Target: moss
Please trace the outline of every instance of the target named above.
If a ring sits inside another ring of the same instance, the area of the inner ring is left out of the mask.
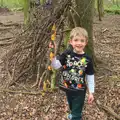
[[[108,13],[116,14],[120,14],[120,10],[110,10],[106,9],[105,12]]]

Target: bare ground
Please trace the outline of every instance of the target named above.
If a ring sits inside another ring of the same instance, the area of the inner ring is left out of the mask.
[[[118,15],[105,15],[102,22],[98,21],[98,18],[95,18],[94,23],[94,42],[95,52],[98,62],[97,60],[96,77],[96,86],[95,101],[92,105],[88,105],[87,103],[87,99],[86,98],[85,105],[83,115],[83,120],[120,120],[120,64],[120,28],[120,16]],[[29,86],[19,85],[16,93],[11,91],[4,90],[4,92],[0,92],[0,120],[66,120],[66,105],[64,93],[60,91],[57,91],[53,93],[45,93],[34,95],[34,92],[32,95],[28,94],[32,91]],[[23,23],[23,15],[20,11],[16,13],[2,14],[0,17],[0,91],[2,91],[7,79],[5,79],[5,73],[3,68],[2,59],[1,59],[9,48],[2,45],[3,39],[4,39],[15,36],[19,31]],[[28,92],[19,93],[19,89]],[[16,88],[11,88],[16,90]]]

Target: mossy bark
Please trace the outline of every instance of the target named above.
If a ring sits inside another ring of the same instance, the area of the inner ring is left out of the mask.
[[[54,89],[55,89],[56,77],[57,70],[52,69],[54,70],[52,70],[53,74],[51,76],[51,88]]]
[[[3,0],[1,0],[0,5],[2,8],[3,6]]]
[[[104,9],[103,0],[97,0],[97,7],[99,16],[99,20],[102,21],[102,17],[104,16]]]
[[[76,11],[78,12],[79,16],[77,15],[75,15],[75,19],[76,19],[77,26],[80,26],[86,29],[88,32],[89,39],[88,40],[88,45],[86,46],[86,50],[85,50],[88,54],[89,55],[92,57],[94,56],[93,40],[93,20],[94,6],[94,2],[96,1],[92,0],[75,0],[76,4]]]
[[[30,14],[29,15],[30,4],[30,0],[24,0],[24,23],[26,26],[29,22]]]

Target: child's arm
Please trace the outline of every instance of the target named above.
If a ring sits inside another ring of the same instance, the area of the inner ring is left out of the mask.
[[[55,69],[58,69],[62,66],[60,62],[57,58],[56,56],[52,56],[51,60],[50,58],[51,62],[51,66]],[[56,52],[56,45],[54,41],[49,43],[49,47],[50,49],[54,49],[55,54]]]
[[[87,84],[88,84],[89,93],[94,93],[95,84],[94,79],[94,75],[86,75]]]
[[[93,94],[94,92],[95,84],[94,79],[94,75],[86,75],[86,77],[88,88],[89,95],[88,96],[88,103],[91,104],[93,102],[94,98]]]
[[[58,69],[64,65],[66,64],[66,58],[67,54],[68,54],[72,51],[69,50],[65,50],[63,53],[58,56],[54,57],[51,62],[51,66],[56,69]]]
[[[94,80],[94,72],[92,60],[89,56],[88,59],[89,57],[89,61],[86,68],[86,73],[85,71],[86,75],[86,80],[88,88],[88,93],[89,91],[88,98],[88,103],[91,104],[93,102],[94,98],[93,94],[94,92],[95,85]]]
[[[62,66],[59,60],[58,61],[56,57],[54,57],[51,62],[51,66],[55,69],[59,69],[61,66],[62,68]]]

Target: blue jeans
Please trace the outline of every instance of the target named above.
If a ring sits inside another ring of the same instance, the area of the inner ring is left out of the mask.
[[[85,97],[86,93],[86,89],[85,91],[82,91],[78,94],[74,94],[74,92],[66,92],[67,100],[68,100],[69,108],[70,108],[72,117],[71,120],[82,120],[82,111],[84,104]]]

